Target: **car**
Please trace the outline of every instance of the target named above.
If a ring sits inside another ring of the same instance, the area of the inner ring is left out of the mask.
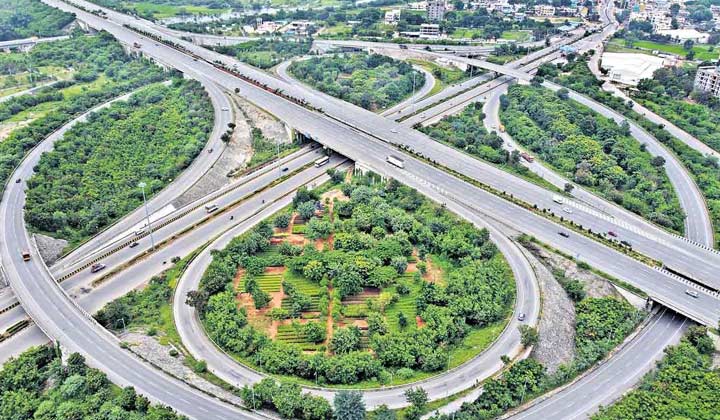
[[[395,134],[399,133],[398,132],[398,130],[394,128],[390,130],[392,131],[391,132]]]
[[[616,237],[619,235],[613,231],[608,231],[607,234],[612,237]]]
[[[16,183],[20,183],[21,182],[21,178],[17,178],[15,182]]]
[[[520,321],[524,321],[526,317],[525,313],[520,313],[517,318],[519,322]]]
[[[694,298],[698,298],[699,296],[698,292],[694,290],[688,289],[686,289],[684,293]]]
[[[559,235],[563,237],[568,238],[569,236],[569,234],[567,232],[561,231],[557,233],[559,234]]]
[[[140,244],[137,242],[132,242],[129,246],[129,248],[133,248],[138,246]]]
[[[222,111],[229,111],[229,108],[228,107],[224,107],[223,106]]]
[[[563,209],[562,209],[565,213],[572,214],[573,212],[571,208],[567,207],[563,207]]]
[[[95,273],[100,271],[106,268],[107,267],[103,264],[97,263],[99,264],[93,264],[91,268],[91,273]]]
[[[31,257],[31,255],[29,251],[25,250],[26,251],[22,251],[21,253],[23,261],[30,261]]]
[[[290,169],[288,167],[284,167],[283,169],[282,167],[282,172],[286,172]]]
[[[629,248],[632,248],[632,244],[629,242],[625,240],[621,240],[623,241],[620,241],[620,244]]]

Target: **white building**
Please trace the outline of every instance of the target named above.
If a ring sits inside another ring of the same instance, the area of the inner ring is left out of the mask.
[[[664,66],[664,59],[647,54],[625,53],[603,53],[601,60],[601,64],[602,68],[607,69],[610,80],[624,85],[635,86],[643,79],[648,78],[652,78],[654,71]]]
[[[538,16],[549,17],[554,16],[555,14],[555,7],[551,5],[543,4],[539,5],[535,5],[533,11],[534,9],[534,15]]]
[[[696,76],[694,83],[695,89],[700,91],[709,92],[714,96],[720,98],[720,63],[719,65],[713,66],[699,67]]]
[[[426,10],[427,8],[427,2],[424,1],[409,3],[407,8],[410,10],[415,10],[417,11],[422,10]]]
[[[443,21],[445,12],[446,9],[445,0],[427,0],[427,16],[428,20],[433,21]]]
[[[707,33],[700,32],[694,29],[669,29],[665,30],[660,30],[656,32],[663,35],[667,35],[682,42],[689,40],[693,41],[696,43],[707,43],[709,38],[709,34]]]
[[[393,9],[395,10],[390,10],[386,11],[384,19],[385,24],[392,25],[397,25],[400,19],[401,11],[400,9]]]
[[[440,37],[440,28],[438,24],[420,24],[420,38],[432,39],[436,39]]]

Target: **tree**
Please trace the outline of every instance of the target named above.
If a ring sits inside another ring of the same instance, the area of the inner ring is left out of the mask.
[[[333,334],[330,344],[332,351],[336,354],[346,354],[358,349],[360,345],[361,335],[360,329],[356,326],[348,326],[350,327],[341,328],[335,331]]]
[[[571,183],[565,183],[564,186],[564,191],[569,194],[570,193],[573,191],[574,187],[575,186]]]
[[[394,411],[391,410],[384,404],[376,408],[372,413],[372,420],[396,420],[397,416]]]
[[[524,347],[529,347],[537,343],[539,339],[539,335],[537,329],[524,324],[518,327],[521,335],[521,342]]]
[[[661,156],[654,156],[651,161],[651,164],[656,167],[662,167],[665,163],[665,159]]]
[[[406,399],[411,405],[406,411],[405,418],[409,420],[415,420],[420,418],[426,407],[428,401],[428,397],[426,391],[420,387],[409,389],[405,392]]]
[[[315,213],[315,201],[307,201],[299,204],[297,208],[298,213],[302,219],[307,220],[311,219]]]
[[[316,343],[320,343],[324,341],[326,337],[326,329],[324,325],[318,322],[309,322],[304,324],[302,328],[302,332],[305,339],[311,342]]]
[[[364,420],[366,417],[365,405],[361,393],[357,391],[352,391],[342,390],[337,392],[334,399],[334,418],[338,420]]]
[[[291,215],[288,213],[284,213],[277,215],[274,221],[274,226],[281,229],[284,229],[288,227],[291,219]]]

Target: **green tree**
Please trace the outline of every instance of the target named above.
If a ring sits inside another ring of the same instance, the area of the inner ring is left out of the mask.
[[[366,417],[365,405],[361,393],[357,391],[351,391],[344,390],[336,392],[334,400],[334,418],[340,420],[364,420]]]

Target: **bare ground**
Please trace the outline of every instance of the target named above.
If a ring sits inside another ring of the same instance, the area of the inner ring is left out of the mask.
[[[248,160],[252,152],[251,147],[251,122],[247,120],[243,113],[239,111],[237,106],[234,106],[234,113],[235,117],[234,122],[236,126],[232,136],[221,156],[209,170],[202,176],[199,181],[179,197],[172,203],[177,208],[183,206],[204,196],[209,192],[217,190],[230,183],[233,179],[229,175],[238,168],[242,168]],[[218,153],[221,151],[216,150],[212,153]]]
[[[164,371],[212,395],[219,396],[236,404],[243,404],[240,398],[218,386],[211,383],[193,372],[193,370],[185,364],[185,356],[181,348],[177,357],[170,356],[170,351],[175,347],[168,345],[161,345],[155,337],[148,336],[143,332],[128,332],[118,336],[121,340],[130,344],[133,352],[140,355],[154,364],[158,366]]]
[[[249,102],[235,98],[237,105],[246,119],[252,122],[253,126],[259,128],[267,139],[273,142],[288,143],[291,141],[288,129],[285,124],[273,116],[262,110]]]
[[[47,265],[49,266],[57,261],[65,248],[68,244],[67,240],[53,238],[42,234],[33,234],[38,247],[38,251]]]
[[[538,328],[540,338],[538,344],[533,348],[532,356],[546,366],[549,373],[555,372],[560,365],[571,361],[575,356],[575,308],[573,303],[568,297],[549,269],[535,257],[533,252],[523,249],[537,275],[542,297],[541,317]]]

